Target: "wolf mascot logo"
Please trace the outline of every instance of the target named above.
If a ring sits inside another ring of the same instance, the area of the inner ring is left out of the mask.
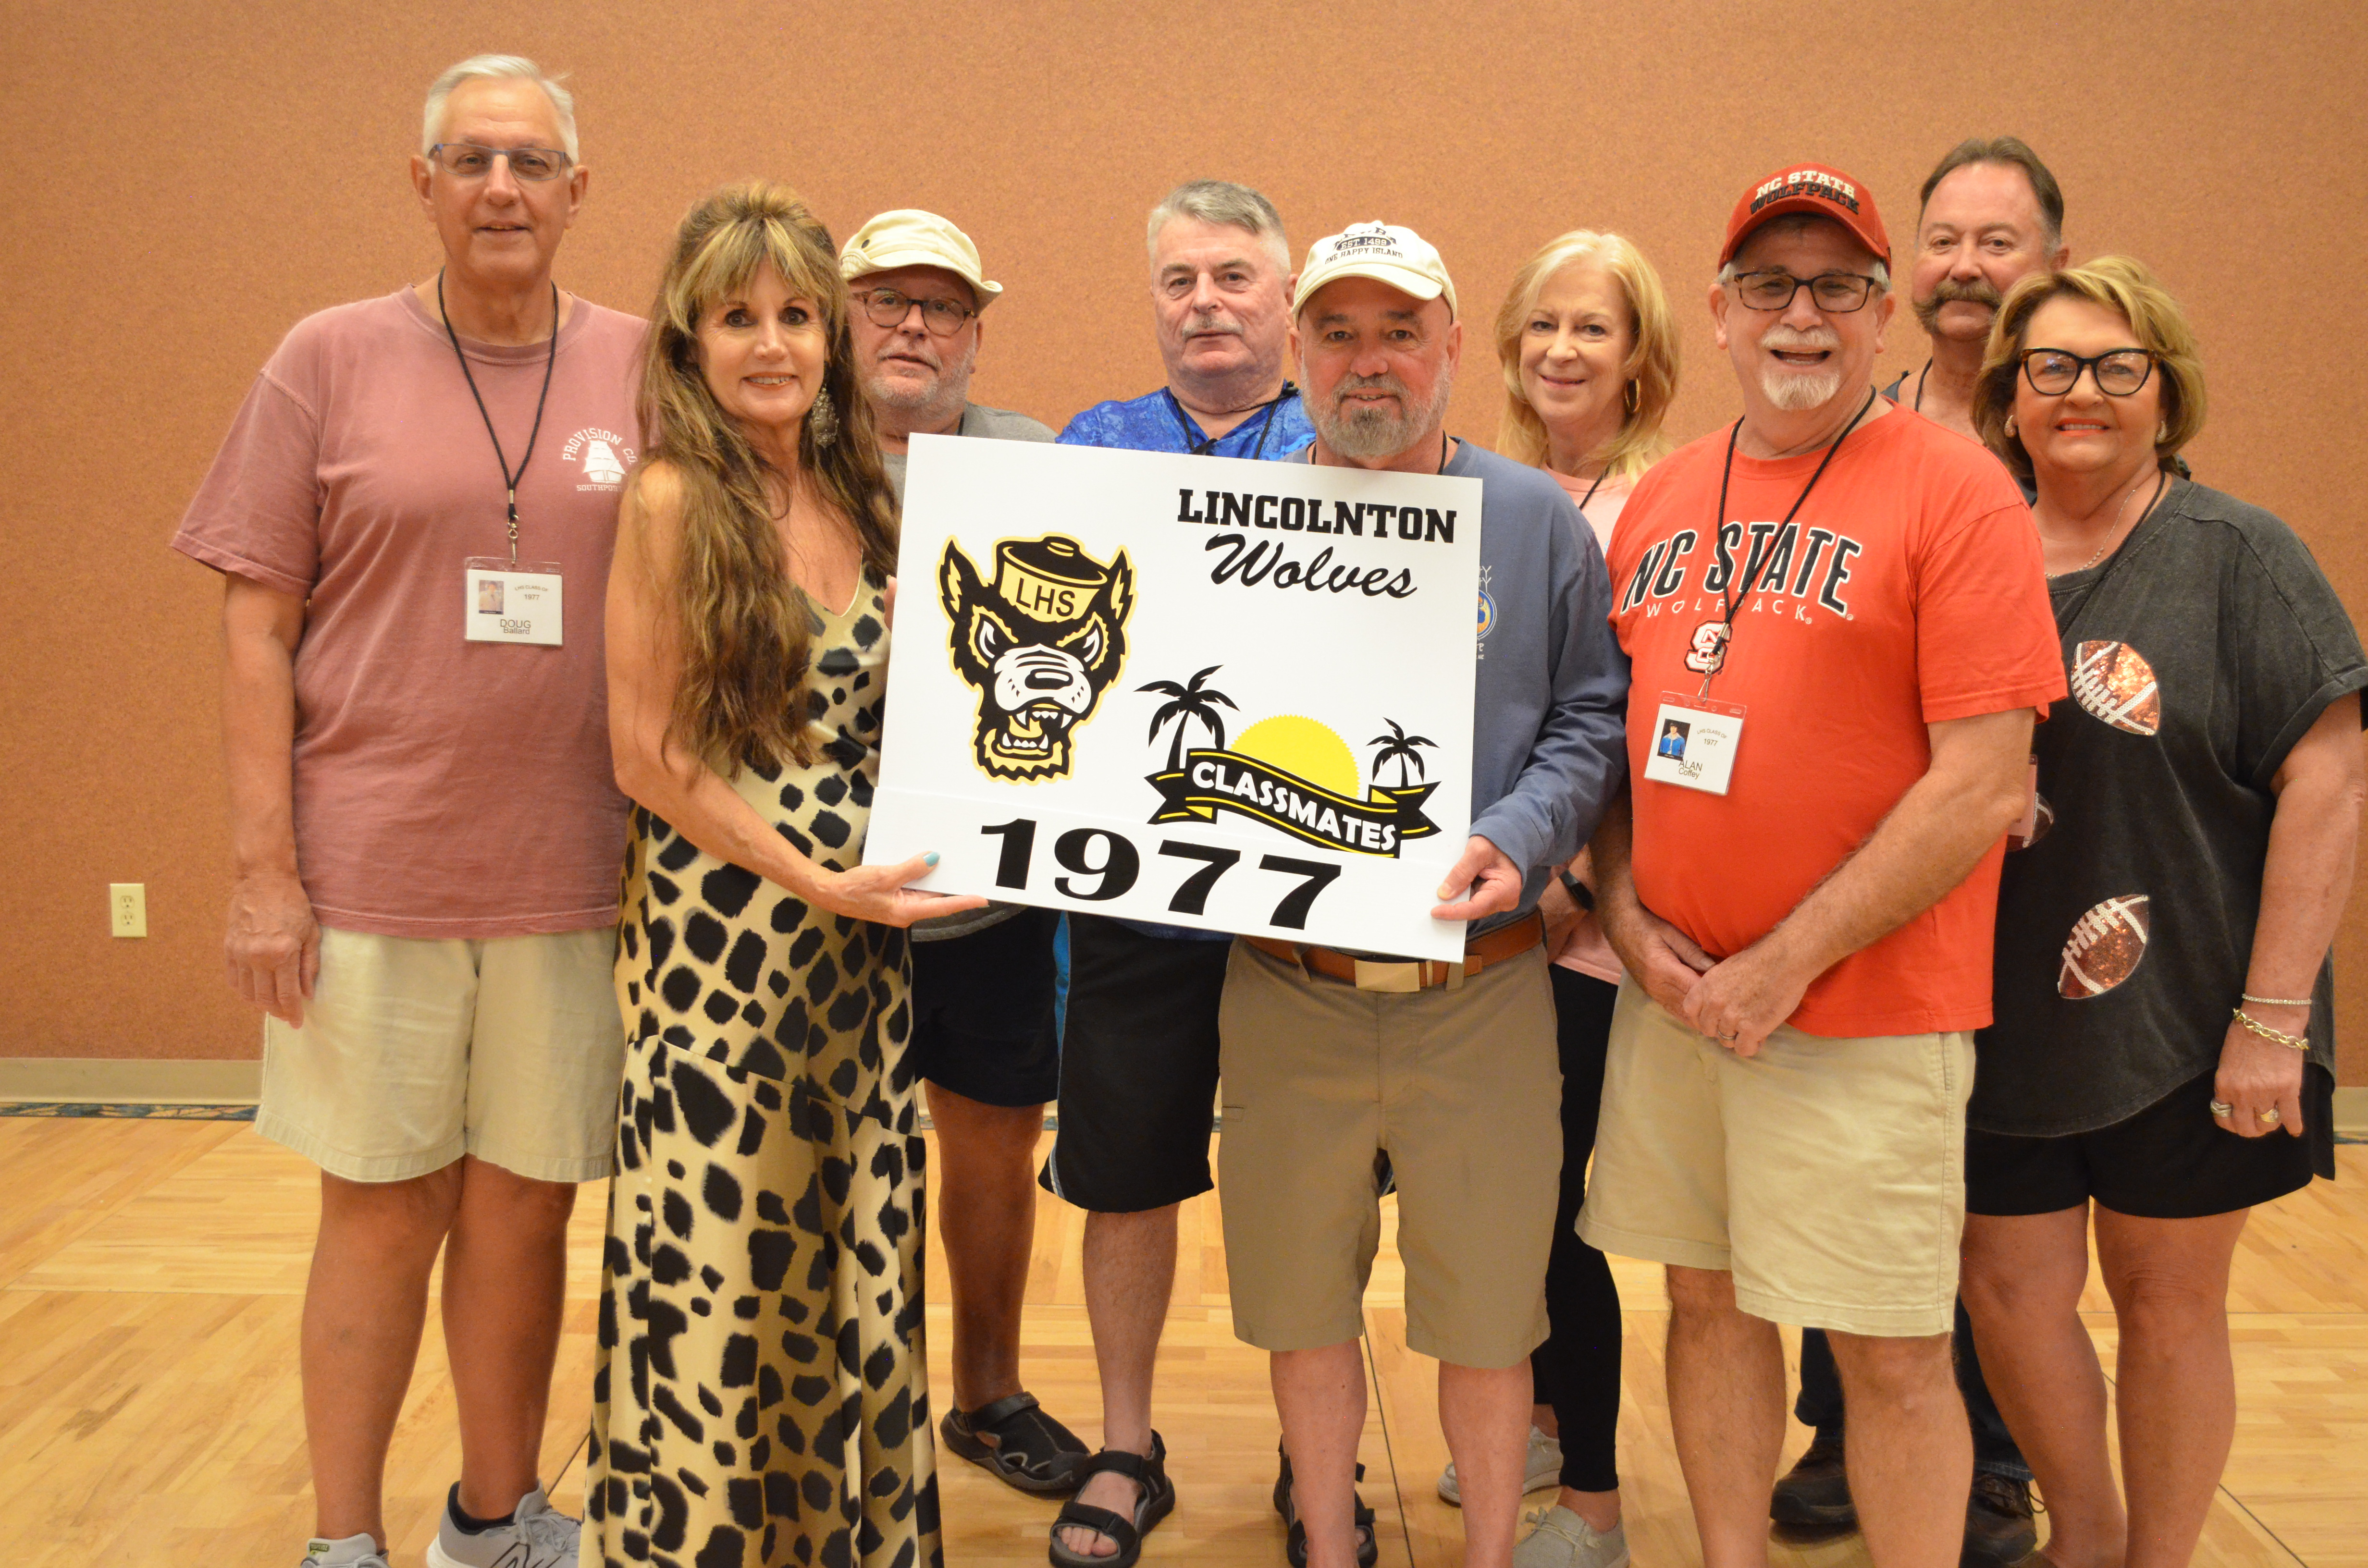
[[[973,749],[978,766],[992,778],[1019,781],[1067,777],[1072,765],[1071,732],[1090,718],[1102,694],[1117,677],[1125,654],[1124,624],[1133,605],[1133,571],[1123,551],[1106,567],[1087,557],[1066,537],[1050,535],[1032,540],[998,541],[991,585],[951,540],[940,562],[940,599],[951,624],[951,658],[957,673],[981,694]]]

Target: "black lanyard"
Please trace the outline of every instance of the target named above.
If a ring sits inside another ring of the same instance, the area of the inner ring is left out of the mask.
[[[1770,539],[1770,549],[1795,517],[1845,441],[1872,407],[1876,394],[1871,387],[1864,402],[1840,435],[1837,437]],[[1725,635],[1717,665],[1705,674],[1700,695],[1707,696],[1712,677],[1723,668],[1732,645],[1737,607],[1736,578],[1755,564],[1747,550],[1743,562],[1730,562],[1729,574],[1722,593]],[[1733,460],[1743,420],[1740,415],[1731,430],[1712,539],[1714,552],[1725,526]],[[1739,537],[1738,548],[1746,542]]]
[[[518,519],[516,493],[529,464],[537,439],[555,362],[556,339],[559,328],[559,301],[555,283],[551,285],[553,319],[544,379],[528,443],[515,474],[509,469],[502,446],[445,308],[442,269],[438,276],[438,306],[450,341],[494,446],[507,492],[507,539],[512,567],[518,564]]]
[[[1583,513],[1586,506],[1591,500],[1608,472],[1608,465],[1605,470],[1600,471],[1598,476],[1590,484],[1578,505],[1578,509]]]
[[[1177,421],[1185,443],[1187,455],[1211,455],[1216,446],[1224,437],[1196,437],[1197,426],[1189,418],[1171,389],[1163,389],[1163,392]],[[1248,456],[1254,460],[1261,457],[1278,408],[1281,402],[1297,395],[1297,387],[1286,379],[1277,396],[1264,403],[1265,415],[1259,428],[1257,442]]]

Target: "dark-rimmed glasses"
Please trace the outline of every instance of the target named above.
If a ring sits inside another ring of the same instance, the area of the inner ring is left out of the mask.
[[[496,148],[470,142],[438,143],[429,148],[427,156],[447,173],[467,181],[488,176],[496,159],[507,159],[512,177],[522,182],[540,183],[559,177],[567,171],[573,160],[563,151],[537,147]]]
[[[877,327],[893,328],[903,324],[914,306],[919,305],[927,330],[935,336],[949,337],[960,331],[965,322],[979,312],[955,301],[939,298],[919,299],[885,287],[860,291],[857,297],[868,319]]]
[[[1829,313],[1851,313],[1864,307],[1880,280],[1870,276],[1830,271],[1809,278],[1797,278],[1780,268],[1737,274],[1732,278],[1738,299],[1749,309],[1771,313],[1788,309],[1800,290],[1807,287],[1817,309]]]
[[[2071,392],[2084,370],[2090,373],[2100,392],[2115,397],[2128,397],[2141,390],[2149,378],[2157,356],[2145,349],[2120,349],[2091,357],[2081,357],[2058,348],[2041,347],[2023,350],[2019,356],[2026,381],[2040,395],[2059,396]]]

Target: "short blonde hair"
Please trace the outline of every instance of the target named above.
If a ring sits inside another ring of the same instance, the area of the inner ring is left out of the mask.
[[[1623,420],[1604,453],[1605,473],[1633,480],[1674,446],[1660,428],[1677,391],[1679,363],[1676,324],[1658,275],[1631,241],[1621,235],[1580,229],[1567,232],[1548,242],[1516,272],[1496,320],[1496,346],[1508,398],[1500,421],[1498,444],[1501,454],[1531,466],[1545,466],[1549,449],[1543,424],[1520,385],[1520,344],[1528,321],[1548,282],[1565,267],[1583,261],[1599,261],[1621,285],[1627,303],[1633,343],[1622,371],[1634,392],[1633,405],[1623,387]]]
[[[2155,446],[2157,466],[2175,471],[2176,455],[2203,430],[2206,409],[2205,385],[2197,341],[2182,309],[2146,265],[2133,258],[2114,256],[2097,258],[2084,266],[2034,275],[2012,287],[1997,312],[1974,398],[1973,421],[1983,440],[2019,478],[2032,479],[2033,466],[2019,435],[2009,429],[2031,323],[2042,305],[2061,296],[2082,299],[2117,312],[2129,324],[2137,346],[2154,354],[2162,380],[2163,420]]]

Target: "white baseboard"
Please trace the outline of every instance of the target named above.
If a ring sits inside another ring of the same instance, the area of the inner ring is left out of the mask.
[[[0,1058],[0,1100],[84,1103],[193,1104],[254,1103],[259,1097],[261,1062],[257,1061],[38,1058]]]
[[[2368,1140],[2368,1086],[2338,1086],[2334,1092],[2334,1125],[2339,1135]]]

